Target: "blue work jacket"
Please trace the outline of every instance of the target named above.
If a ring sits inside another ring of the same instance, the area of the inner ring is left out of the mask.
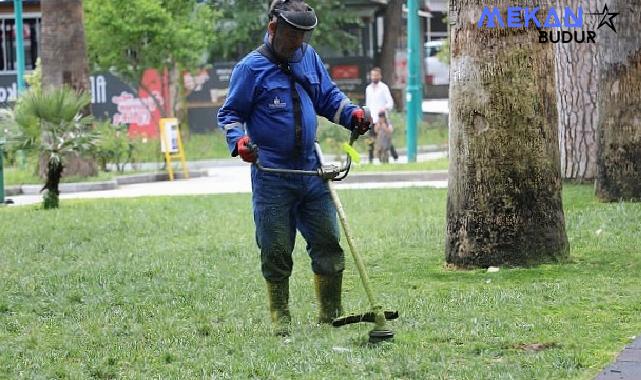
[[[305,84],[310,93],[298,82],[295,87],[301,100],[302,116],[302,139],[299,153],[296,149],[295,126],[290,77],[277,66],[255,50],[250,53],[237,63],[232,72],[228,94],[224,104],[218,113],[218,125],[224,131],[230,152],[234,155],[237,141],[247,132],[252,142],[259,146],[259,161],[266,167],[311,170],[319,166],[318,160],[315,153],[314,144],[317,126],[316,116],[320,115],[337,124],[350,128],[352,111],[356,108],[331,79],[321,59],[311,46],[307,46],[305,53],[300,62],[290,64],[291,71]]]

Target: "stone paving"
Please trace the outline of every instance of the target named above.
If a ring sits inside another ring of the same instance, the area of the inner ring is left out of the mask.
[[[640,336],[623,350],[618,356],[615,362],[600,373],[594,380],[641,380],[641,336]]]

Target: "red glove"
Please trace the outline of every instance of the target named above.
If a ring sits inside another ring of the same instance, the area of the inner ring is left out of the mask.
[[[370,128],[372,122],[371,117],[366,117],[366,113],[362,108],[358,108],[352,112],[352,119],[351,121],[352,129],[356,128],[356,129],[361,136],[366,133]]]
[[[257,160],[257,154],[255,149],[250,149],[250,141],[249,136],[245,135],[237,141],[236,146],[237,153],[241,157],[243,161],[253,163]]]

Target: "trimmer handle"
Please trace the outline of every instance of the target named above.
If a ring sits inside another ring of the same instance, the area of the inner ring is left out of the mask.
[[[253,143],[254,142],[249,142],[247,145],[248,150],[253,153],[257,153],[259,148],[258,148],[257,144]]]
[[[357,128],[354,128],[351,132],[349,143],[349,145],[353,145],[354,142],[358,139],[360,135],[358,132]],[[365,113],[365,120],[372,120],[371,113],[370,109],[368,107],[364,106],[362,108]],[[371,129],[371,124],[370,127]]]

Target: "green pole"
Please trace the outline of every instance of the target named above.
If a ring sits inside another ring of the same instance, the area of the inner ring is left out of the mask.
[[[22,0],[14,0],[15,27],[16,37],[16,60],[17,68],[16,66],[17,76],[17,89],[18,94],[22,93],[25,87],[24,78],[24,65],[25,61],[24,54],[23,22],[22,13]]]
[[[15,35],[16,37],[16,70],[17,96],[23,92],[25,88],[24,77],[25,66],[24,65],[25,60],[24,55],[23,17],[22,16],[22,0],[14,0]],[[0,204],[4,204],[5,200],[3,166],[3,146],[4,142],[0,142]],[[21,155],[21,161],[25,161],[24,160]]]
[[[4,141],[0,141],[0,205],[4,205],[5,201],[4,181],[3,164],[3,151]]]
[[[420,78],[420,48],[419,29],[418,0],[407,0],[407,22],[408,36],[407,55],[408,79],[406,99],[407,99],[407,152],[408,162],[416,162],[417,139],[417,123],[421,107],[422,99]]]

